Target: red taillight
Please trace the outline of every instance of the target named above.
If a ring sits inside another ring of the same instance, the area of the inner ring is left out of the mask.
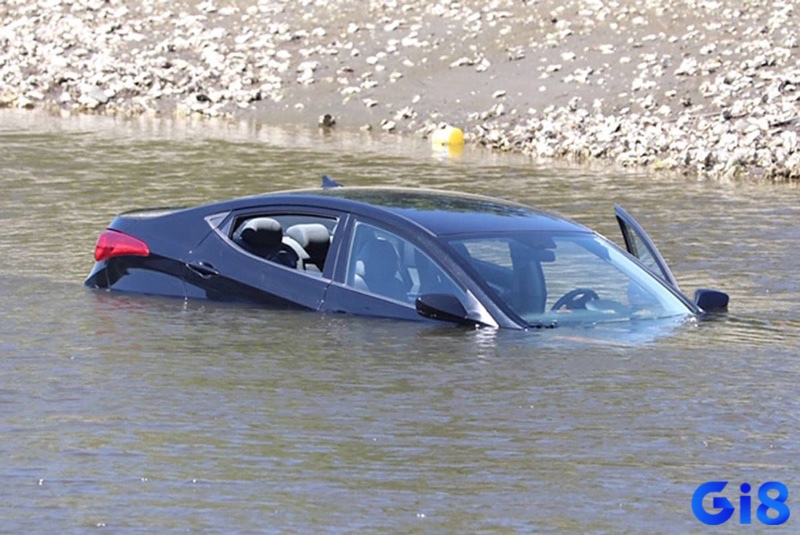
[[[150,251],[146,243],[136,238],[115,230],[109,229],[101,233],[97,241],[94,256],[96,261],[102,261],[111,258],[124,255],[141,256],[148,256]]]

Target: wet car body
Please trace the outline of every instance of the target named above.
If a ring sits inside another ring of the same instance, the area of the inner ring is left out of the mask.
[[[235,301],[409,320],[425,319],[516,329],[555,327],[566,324],[637,320],[680,315],[695,316],[728,307],[725,293],[700,289],[693,300],[682,294],[659,252],[635,220],[618,206],[617,215],[630,255],[589,229],[555,214],[488,197],[422,189],[329,187],[245,197],[191,208],[139,210],[118,215],[99,237],[95,253],[96,263],[85,283],[93,288],[197,299]],[[602,286],[597,281],[600,270],[608,276]]]

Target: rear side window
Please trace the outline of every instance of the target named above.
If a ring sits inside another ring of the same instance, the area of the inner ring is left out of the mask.
[[[302,214],[278,213],[279,214],[248,215],[237,218],[232,227],[230,238],[235,244],[248,253],[291,269],[295,269],[311,275],[322,276],[332,242],[338,223],[338,218]]]

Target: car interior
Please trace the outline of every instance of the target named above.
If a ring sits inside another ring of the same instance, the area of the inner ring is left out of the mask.
[[[522,315],[545,313],[548,296],[543,264],[555,261],[554,243],[538,244],[540,247],[531,247],[511,239],[503,238],[494,240],[485,239],[456,241],[451,242],[451,246],[472,266],[495,292],[518,313]]]
[[[243,218],[234,225],[234,231],[231,237],[234,243],[252,254],[273,262],[317,276],[321,277],[336,225],[337,219],[316,216],[294,215],[271,215],[269,216],[254,216]]]
[[[400,259],[394,245],[388,239],[372,236],[359,250],[355,257],[355,267],[353,275],[353,287],[400,301],[406,301],[408,297],[408,292],[400,273]]]
[[[353,288],[412,305],[417,296],[427,293],[443,293],[463,297],[463,293],[435,262],[409,241],[387,231],[359,221],[355,227],[348,266],[347,285]],[[337,219],[318,216],[287,214],[271,214],[242,217],[233,224],[232,241],[247,252],[269,261],[316,276],[322,276],[327,256],[337,224]]]
[[[412,305],[418,296],[427,293],[442,293],[464,297],[464,293],[431,258],[411,242],[387,231],[359,221],[354,231],[347,277],[347,285],[356,289],[386,297]]]

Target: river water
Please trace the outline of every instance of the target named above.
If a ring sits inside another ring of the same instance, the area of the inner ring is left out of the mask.
[[[739,484],[750,482],[755,525],[758,484],[783,481],[796,508],[786,527],[800,521],[792,493],[800,492],[799,303],[800,189],[792,184],[709,181],[603,170],[545,167],[521,157],[490,153],[469,146],[459,158],[436,153],[423,141],[366,134],[195,121],[50,116],[5,110],[0,113],[0,305],[4,314],[0,330],[0,532],[75,533],[101,527],[116,533],[217,532],[401,532],[405,533],[684,532],[705,528],[691,512],[692,493],[710,479],[731,482],[724,494],[738,507]],[[445,188],[499,196],[558,210],[620,242],[612,205],[620,202],[649,230],[686,292],[702,286],[720,287],[732,295],[728,318],[681,326],[653,337],[609,340],[579,332],[535,333],[433,327],[423,324],[98,293],[81,286],[91,267],[95,238],[116,213],[138,207],[192,204],[279,189],[317,185],[324,172],[347,184],[396,184]]]

